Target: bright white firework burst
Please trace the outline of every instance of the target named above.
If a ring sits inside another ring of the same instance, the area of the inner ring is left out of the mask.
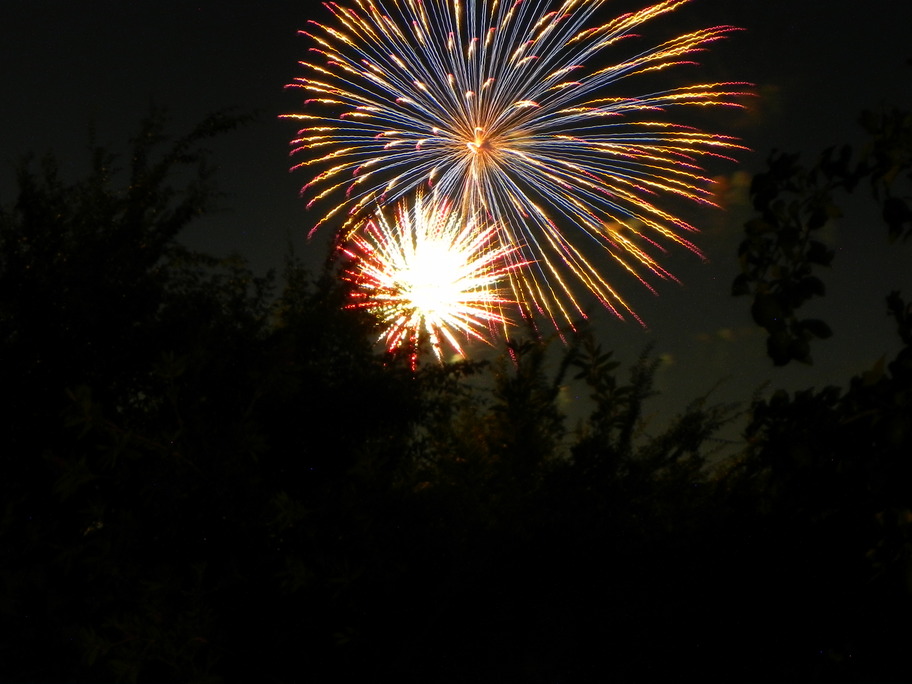
[[[301,192],[313,203],[326,197],[333,204],[313,230],[342,211],[342,234],[356,228],[372,208],[429,187],[468,214],[479,212],[497,225],[499,242],[520,247],[512,258],[534,266],[510,271],[513,296],[525,312],[568,321],[586,315],[573,290],[581,284],[618,316],[633,312],[609,280],[604,255],[653,290],[646,277],[673,278],[652,256],[670,242],[700,253],[684,235],[696,229],[655,203],[664,195],[677,195],[699,203],[713,204],[711,182],[700,166],[700,158],[722,156],[739,145],[734,138],[705,132],[664,119],[662,112],[674,106],[738,105],[746,83],[706,83],[632,95],[620,92],[630,78],[692,61],[691,55],[735,29],[724,25],[684,34],[647,49],[606,65],[609,50],[628,45],[640,25],[685,5],[690,0],[666,0],[601,24],[589,25],[609,0],[567,0],[551,8],[547,0],[395,0],[386,6],[372,0],[355,0],[355,8],[325,3],[336,19],[333,26],[312,21],[308,32],[317,59],[302,63],[307,73],[291,84],[309,93],[304,113],[287,115],[305,122],[293,144],[293,154],[305,158],[293,168],[319,167]]]
[[[416,365],[421,340],[424,335],[437,358],[442,360],[444,341],[462,356],[463,352],[458,337],[487,341],[492,328],[509,325],[501,310],[512,302],[500,289],[510,272],[524,265],[511,257],[516,247],[495,244],[496,229],[483,226],[444,205],[427,203],[419,193],[410,209],[404,201],[396,207],[395,220],[391,223],[380,209],[341,249],[353,262],[344,277],[355,285],[353,306],[370,310],[376,315],[383,328],[380,338],[389,350],[404,348],[409,350],[412,366]]]

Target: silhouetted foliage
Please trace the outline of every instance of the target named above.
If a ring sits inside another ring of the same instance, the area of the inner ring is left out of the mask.
[[[821,662],[822,680],[893,680],[901,670],[907,629],[900,627],[912,604],[912,498],[906,485],[912,475],[912,378],[908,337],[905,347],[887,367],[881,359],[869,371],[852,379],[846,391],[836,387],[798,392],[791,396],[781,391],[754,405],[746,435],[749,447],[738,464],[739,475],[728,479],[740,487],[741,505],[752,499],[768,533],[775,537],[780,557],[804,570],[792,578],[775,579],[780,570],[771,568],[772,578],[785,589],[777,599],[787,611],[802,603],[819,618],[821,629],[816,638],[829,642]],[[900,325],[908,328],[908,309],[894,292],[892,299],[896,311],[902,314]],[[859,624],[877,624],[883,627],[871,631],[857,630]]]
[[[899,626],[912,605],[912,503],[906,487],[912,465],[912,356],[909,308],[898,291],[887,296],[887,310],[895,319],[903,347],[889,364],[882,358],[868,371],[851,379],[846,389],[834,386],[788,394],[779,390],[770,399],[754,402],[745,435],[748,449],[731,463],[723,480],[730,493],[731,520],[755,532],[750,545],[775,549],[754,570],[773,591],[761,594],[768,611],[814,617],[812,637],[798,624],[781,625],[780,644],[795,644],[816,639],[817,662],[810,674],[822,681],[891,681],[904,679],[902,657],[907,630]],[[834,253],[818,235],[821,228],[840,214],[834,199],[838,192],[851,192],[863,183],[868,184],[892,242],[908,239],[911,227],[909,207],[912,173],[912,117],[908,112],[886,110],[880,114],[865,112],[860,119],[871,141],[858,155],[848,147],[827,150],[810,170],[799,167],[797,155],[772,154],[766,172],[755,176],[750,192],[758,214],[745,225],[747,237],[739,249],[742,271],[733,284],[733,295],[752,294],[754,322],[768,330],[767,353],[776,365],[811,360],[810,341],[831,336],[830,327],[823,321],[799,318],[798,310],[808,299],[825,294],[819,268],[831,266]],[[867,631],[856,628],[859,624],[880,625]],[[746,553],[742,545],[735,545],[736,553]]]
[[[346,307],[348,285],[328,272],[312,278],[292,257],[281,274],[258,277],[239,258],[217,259],[187,251],[176,240],[183,226],[215,197],[204,168],[171,191],[185,163],[197,164],[201,131],[230,129],[234,120],[218,118],[189,136],[168,143],[156,118],[137,140],[125,188],[116,188],[113,157],[100,152],[87,180],[65,184],[49,162],[42,172],[22,171],[20,201],[0,214],[0,387],[8,437],[0,456],[0,679],[16,681],[220,682],[225,681],[569,682],[674,680],[683,672],[700,681],[823,681],[903,678],[909,629],[912,505],[908,492],[912,403],[912,312],[897,292],[887,301],[905,348],[846,387],[775,395],[752,405],[744,446],[713,439],[739,412],[699,396],[666,424],[647,417],[657,363],[646,351],[627,371],[586,329],[568,335],[566,347],[526,337],[510,341],[494,362],[428,363],[413,371],[409,359],[375,350],[376,324],[361,310]],[[577,425],[564,413],[566,401],[576,401]]]
[[[907,239],[912,232],[912,182],[912,113],[892,109],[879,115],[869,112],[862,114],[861,122],[871,139],[870,144],[857,158],[849,146],[827,149],[809,170],[798,165],[798,155],[775,153],[768,159],[768,171],[755,175],[750,190],[753,207],[759,213],[745,224],[746,237],[738,250],[742,273],[736,277],[732,287],[733,296],[753,295],[751,311],[755,323],[767,330],[767,354],[777,366],[794,361],[811,362],[810,341],[830,337],[832,332],[828,324],[818,319],[799,319],[798,310],[808,300],[825,295],[825,285],[819,274],[821,267],[830,267],[835,254],[820,237],[820,230],[832,219],[841,215],[833,195],[838,191],[852,192],[861,181],[869,181],[874,198],[881,204],[881,213],[891,241]]]

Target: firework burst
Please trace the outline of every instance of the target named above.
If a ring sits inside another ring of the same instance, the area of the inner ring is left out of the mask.
[[[428,188],[467,214],[479,213],[497,225],[499,243],[519,247],[510,258],[533,266],[510,271],[511,294],[526,312],[569,321],[586,313],[574,292],[581,285],[619,317],[632,310],[609,281],[606,260],[653,289],[648,280],[673,277],[655,259],[671,243],[700,253],[685,236],[695,228],[658,205],[664,194],[712,205],[711,181],[701,168],[701,159],[723,156],[739,146],[735,140],[668,121],[663,113],[677,106],[738,106],[746,84],[730,83],[697,84],[635,95],[623,93],[631,79],[693,60],[691,55],[735,29],[724,25],[688,33],[646,49],[634,47],[635,31],[646,22],[679,8],[690,0],[666,0],[598,25],[593,19],[608,0],[565,0],[550,9],[544,0],[395,0],[386,7],[373,0],[355,0],[355,8],[327,2],[334,25],[309,22],[313,58],[302,63],[306,73],[291,85],[307,92],[304,113],[287,115],[304,123],[293,143],[293,155],[303,158],[294,168],[316,167],[302,191],[312,204],[325,198],[331,205],[313,230],[338,214],[343,235],[358,226],[373,207]],[[617,62],[609,59],[630,44],[629,56]]]
[[[523,265],[511,256],[516,248],[495,245],[496,229],[481,225],[444,205],[429,203],[419,194],[410,209],[404,201],[397,206],[393,223],[379,209],[362,229],[354,233],[341,251],[353,260],[344,277],[355,285],[352,306],[369,310],[376,315],[382,327],[380,339],[390,351],[401,348],[408,349],[414,367],[422,338],[426,338],[437,358],[442,359],[444,343],[462,355],[459,338],[488,341],[489,332],[510,323],[501,310],[514,302],[503,295],[500,288],[510,273]]]

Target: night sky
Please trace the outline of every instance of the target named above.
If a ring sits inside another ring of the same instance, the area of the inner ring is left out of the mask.
[[[651,341],[665,362],[658,380],[673,408],[723,382],[717,399],[744,399],[763,382],[792,389],[840,383],[899,347],[883,301],[890,289],[901,289],[912,299],[911,246],[889,248],[885,229],[862,191],[858,201],[843,202],[845,217],[824,230],[837,255],[831,270],[823,275],[829,290],[824,300],[804,306],[802,316],[825,318],[834,329],[834,338],[813,344],[814,365],[774,369],[765,355],[764,332],[751,323],[748,298],[731,298],[730,283],[738,271],[736,251],[748,213],[746,189],[751,174],[762,169],[771,148],[800,152],[809,163],[826,146],[861,140],[858,113],[890,104],[912,109],[912,49],[909,45],[912,5],[908,0],[698,0],[656,23],[656,31],[679,31],[723,23],[745,28],[700,57],[702,71],[693,71],[692,80],[735,80],[756,83],[747,111],[713,110],[707,128],[740,136],[753,151],[742,153],[738,164],[718,164],[710,170],[728,186],[722,211],[694,210],[685,217],[703,230],[694,240],[710,259],[706,263],[685,250],[673,250],[664,263],[683,283],[661,282],[657,298],[631,280],[619,285],[649,328],[613,319],[606,311],[593,313],[604,346],[629,362]],[[220,255],[237,251],[258,271],[280,266],[289,244],[317,269],[323,259],[326,234],[310,245],[304,239],[312,221],[297,193],[305,174],[288,174],[288,144],[296,124],[277,117],[300,109],[301,92],[283,88],[296,75],[309,43],[295,32],[320,11],[316,3],[282,0],[260,3],[205,0],[191,3],[143,0],[2,0],[0,14],[0,203],[12,202],[14,166],[25,153],[56,152],[66,177],[75,179],[87,170],[89,130],[94,125],[99,143],[121,152],[153,103],[171,111],[174,132],[183,132],[214,110],[230,107],[259,113],[258,122],[212,143],[219,187],[227,193],[221,212],[196,224],[185,237],[189,245]],[[633,7],[630,2],[616,2],[619,11]]]

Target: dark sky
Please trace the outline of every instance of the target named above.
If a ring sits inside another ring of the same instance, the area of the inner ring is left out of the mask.
[[[845,217],[826,231],[838,254],[827,279],[828,295],[820,304],[808,305],[806,314],[826,318],[835,330],[834,338],[814,346],[815,365],[773,369],[764,356],[763,333],[751,324],[748,300],[729,297],[730,282],[737,273],[736,249],[747,213],[745,185],[773,148],[801,152],[809,161],[826,146],[860,140],[856,118],[861,110],[891,104],[912,108],[912,43],[912,3],[907,0],[694,0],[655,29],[675,32],[719,23],[745,28],[700,57],[706,79],[753,81],[757,94],[746,112],[715,111],[712,129],[741,136],[753,152],[740,154],[740,162],[712,169],[734,187],[726,209],[687,215],[703,231],[695,240],[711,259],[706,264],[686,251],[671,254],[666,264],[684,284],[663,283],[658,298],[630,283],[622,289],[650,329],[595,314],[605,347],[616,349],[620,359],[633,360],[648,341],[666,361],[659,380],[678,405],[727,377],[718,398],[745,398],[744,389],[770,379],[772,386],[794,388],[839,383],[897,347],[882,299],[890,289],[903,289],[912,299],[911,247],[888,249],[884,229],[876,220],[864,221],[866,202],[849,202]],[[288,173],[288,143],[295,125],[276,116],[299,108],[300,94],[282,87],[298,74],[296,60],[304,58],[307,42],[295,32],[321,10],[316,3],[285,0],[263,2],[128,0],[1,0],[0,11],[0,203],[12,201],[13,166],[24,153],[55,151],[72,178],[86,170],[89,123],[95,126],[100,143],[121,151],[152,103],[171,110],[175,131],[184,131],[208,113],[226,106],[261,112],[259,122],[212,145],[220,187],[229,193],[222,213],[197,225],[187,237],[192,245],[219,254],[238,251],[259,271],[280,265],[289,241],[317,265],[325,255],[322,246],[304,243],[310,220],[297,193],[305,177]],[[618,12],[634,5],[618,0]]]

